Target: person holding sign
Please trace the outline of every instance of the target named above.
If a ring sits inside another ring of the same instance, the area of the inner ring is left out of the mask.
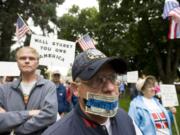
[[[56,87],[54,83],[41,77],[36,74],[36,70],[38,66],[39,60],[39,55],[35,49],[30,47],[22,47],[17,51],[16,56],[17,63],[21,73],[20,79],[14,80],[15,81],[0,86],[0,134],[9,135],[10,133],[18,135],[26,135],[24,134],[33,135],[40,135],[45,129],[56,121],[57,113],[57,106],[58,108],[57,102]]]
[[[125,111],[119,109],[118,102],[119,104],[118,98],[119,94],[117,82],[117,74],[121,74],[125,73],[127,68],[126,64],[123,59],[118,58],[106,57],[103,53],[98,50],[94,48],[95,49],[89,49],[79,54],[76,58],[72,67],[72,76],[76,86],[78,90],[78,103],[72,111],[67,115],[53,125],[44,132],[43,135],[87,135],[118,135],[122,134],[127,135],[136,135],[136,131],[132,120]]]
[[[157,81],[156,81],[155,77],[150,75],[151,76],[146,76],[146,77],[137,81],[136,86],[137,90],[140,91],[141,95],[138,96],[131,101],[129,110],[129,114],[131,117],[135,122],[140,129],[143,134],[152,135],[172,135],[171,125],[172,117],[172,113],[176,113],[176,108],[174,107],[170,108],[170,111],[168,111],[160,104],[158,99],[154,97],[155,95],[155,89],[157,85]]]

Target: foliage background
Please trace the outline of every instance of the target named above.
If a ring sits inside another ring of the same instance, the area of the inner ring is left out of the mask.
[[[58,38],[67,40],[74,41],[84,34],[89,33],[91,37],[95,40],[97,48],[104,52],[108,56],[119,56],[125,58],[128,64],[129,71],[138,70],[140,75],[138,76],[151,74],[156,76],[158,80],[164,83],[172,83],[175,81],[179,81],[179,74],[178,67],[180,67],[180,39],[172,40],[167,40],[168,26],[168,20],[163,20],[162,15],[164,3],[164,0],[110,0],[112,1],[104,0],[98,0],[99,5],[99,9],[93,8],[87,8],[80,11],[79,7],[74,5],[67,14],[65,14],[61,17],[57,17],[56,12],[56,8],[58,4],[62,4],[65,0],[41,0],[37,1],[33,0],[15,0],[11,2],[7,0],[0,1],[0,50],[0,59],[5,61],[14,60],[14,52],[11,52],[10,49],[14,42],[15,26],[14,27],[17,17],[17,13],[21,14],[25,21],[31,17],[35,25],[40,27],[44,36],[46,36],[50,33],[58,32]],[[49,26],[49,22],[53,22],[56,26],[56,30]],[[27,36],[25,44],[29,46],[30,36]],[[81,51],[78,45],[76,51],[77,53]]]

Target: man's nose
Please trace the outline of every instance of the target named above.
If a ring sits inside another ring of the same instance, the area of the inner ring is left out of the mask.
[[[109,93],[115,90],[115,85],[112,81],[108,80],[106,80],[105,84],[102,90],[104,91],[102,92]]]
[[[25,59],[26,64],[27,63],[31,60],[27,57],[26,59]]]

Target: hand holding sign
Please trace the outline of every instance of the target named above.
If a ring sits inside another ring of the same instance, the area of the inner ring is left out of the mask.
[[[174,85],[168,85],[162,84],[160,85],[161,95],[162,103],[164,107],[166,107],[179,106],[177,95],[176,90]]]
[[[173,114],[174,121],[177,134],[178,135],[179,135],[179,131],[175,116],[174,114],[176,113],[176,108],[172,106],[179,106],[177,95],[175,87],[175,85],[166,85],[162,84],[161,86],[160,84],[161,95],[162,103],[164,107],[170,107],[170,110]]]

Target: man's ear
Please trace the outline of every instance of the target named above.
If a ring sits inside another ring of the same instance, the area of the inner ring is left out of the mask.
[[[39,59],[37,62],[37,67],[36,68],[40,67],[39,66]]]
[[[79,84],[75,82],[71,82],[71,87],[73,90],[77,90],[78,91],[77,95],[78,94],[77,96],[79,97],[79,87],[78,89],[79,85]]]
[[[118,93],[118,97],[120,95],[119,88],[118,86],[114,86],[117,88],[115,88],[116,90],[117,95]]]

